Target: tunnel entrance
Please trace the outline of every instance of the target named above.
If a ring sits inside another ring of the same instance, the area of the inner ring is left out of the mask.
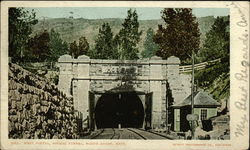
[[[95,109],[95,119],[96,127],[99,128],[117,128],[120,123],[122,128],[142,128],[144,119],[144,110],[143,105],[141,101],[136,92],[123,92],[121,93],[108,93],[102,94],[97,103]]]

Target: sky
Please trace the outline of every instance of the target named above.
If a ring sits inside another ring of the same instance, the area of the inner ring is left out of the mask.
[[[37,8],[27,8],[25,9],[30,10],[34,9],[36,13],[38,19],[47,18],[69,18],[71,15],[75,18],[95,19],[112,18],[124,18],[128,15],[127,14],[128,7],[67,7],[41,8],[35,7]],[[138,15],[138,19],[141,20],[161,19],[161,13],[160,13],[163,8],[151,7],[137,7],[136,10]],[[196,17],[215,16],[225,16],[229,15],[229,9],[227,8],[193,8],[193,13]]]

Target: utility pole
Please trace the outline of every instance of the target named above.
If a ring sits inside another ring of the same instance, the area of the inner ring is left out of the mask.
[[[191,112],[193,116],[194,114],[194,51],[192,51],[192,76],[191,91]],[[195,131],[194,126],[194,120],[192,120],[191,123],[191,131],[192,139],[194,139],[194,131],[195,133],[194,129]]]
[[[74,18],[74,12],[70,11],[69,14],[70,12],[69,20],[70,18],[71,30],[71,37],[73,37],[73,36],[74,32],[73,34],[74,30],[74,22],[73,24]],[[76,57],[74,56],[75,54],[73,50],[71,56],[72,54],[72,58]],[[71,51],[71,50],[70,49],[70,51]]]

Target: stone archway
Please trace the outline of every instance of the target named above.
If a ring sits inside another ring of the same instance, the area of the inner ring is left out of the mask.
[[[120,93],[106,93],[101,96],[97,102],[94,112],[95,112],[95,121],[97,128],[117,128],[120,123],[121,127],[142,128],[144,120],[144,109],[142,102],[138,96],[136,92],[122,92]]]
[[[147,93],[139,91],[115,91],[117,92],[112,91],[104,92],[100,93],[100,92],[93,91],[89,93],[89,110],[90,122],[89,126],[93,131],[97,128],[117,128],[119,123],[122,127],[126,127],[143,128],[147,129],[152,128],[152,98],[153,92]],[[122,118],[116,121],[116,117],[120,117]],[[109,121],[112,123],[104,123]],[[123,115],[125,112],[127,115]]]
[[[80,56],[76,59],[71,58],[69,55],[64,55],[59,58],[57,66],[60,68],[58,87],[68,95],[72,95],[74,100],[74,109],[75,109],[81,112],[84,120],[90,120],[88,125],[91,129],[95,128],[94,117],[94,108],[97,103],[96,99],[97,95],[102,96],[102,94],[112,90],[119,93],[121,89],[124,92],[128,92],[128,90],[144,92],[140,96],[144,95],[146,98],[141,98],[144,109],[144,117],[145,119],[143,127],[151,128],[157,128],[166,123],[166,107],[167,102],[166,95],[166,83],[168,82],[170,86],[170,89],[173,94],[174,101],[181,99],[184,96],[180,80],[179,69],[180,60],[173,56],[169,57],[167,60],[163,60],[159,57],[155,57],[145,60],[107,60],[91,59],[87,56]],[[119,90],[115,88],[119,86]],[[150,99],[150,102],[145,101]]]

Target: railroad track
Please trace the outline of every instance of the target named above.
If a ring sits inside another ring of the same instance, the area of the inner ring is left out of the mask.
[[[105,129],[101,129],[100,132],[99,132],[90,138],[91,139],[95,139],[104,132]]]
[[[161,135],[161,134],[150,131],[148,131],[141,129],[128,128],[127,130],[128,130],[134,133],[139,136],[143,139],[145,140],[150,139],[173,139],[167,136]]]
[[[110,139],[120,139],[120,133],[116,133],[116,130],[113,128],[112,127],[113,133],[113,134]]]
[[[152,133],[153,134],[157,134],[155,135],[161,136],[168,139],[172,140],[174,139],[168,136],[163,135],[156,132],[143,130],[143,129],[138,128],[138,130],[141,130]]]
[[[110,139],[113,139],[115,136],[115,130],[116,129],[112,128],[113,132],[113,134]]]
[[[145,140],[152,139],[168,139],[172,140],[172,138],[152,131],[147,131],[142,129],[130,128],[115,129],[113,128],[107,128],[105,129],[99,129],[99,132],[96,133],[89,138],[92,139],[127,139],[141,139]]]
[[[134,130],[129,128],[126,130],[128,130],[134,133],[142,138],[142,139],[146,140],[147,138],[142,135]]]
[[[91,137],[91,139],[119,139],[120,137],[120,133],[116,133],[116,131],[113,127],[112,130],[112,134],[110,137],[110,130],[108,129],[102,129],[96,134]]]

